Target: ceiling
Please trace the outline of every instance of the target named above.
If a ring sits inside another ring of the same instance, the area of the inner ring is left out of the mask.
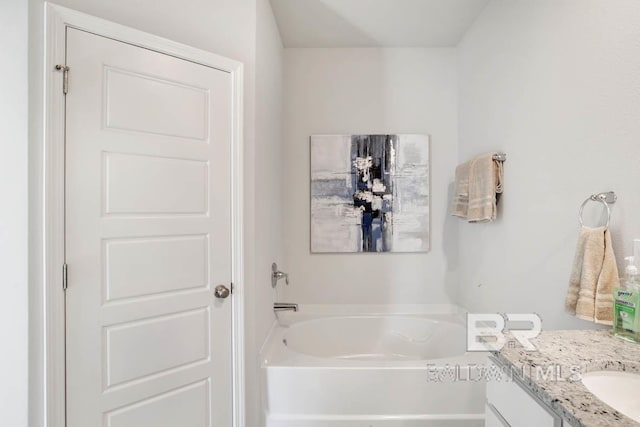
[[[277,21],[284,46],[312,48],[325,47],[329,48],[348,47],[445,47],[456,46],[464,34],[490,0],[270,0]]]

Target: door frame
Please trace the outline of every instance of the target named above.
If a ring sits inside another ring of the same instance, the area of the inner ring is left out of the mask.
[[[59,64],[65,64],[66,46],[66,28],[74,28],[228,72],[232,82],[231,184],[232,272],[233,294],[232,302],[233,427],[245,427],[244,374],[244,285],[243,242],[243,63],[218,55],[47,2],[45,6],[44,113],[43,200],[44,206],[44,272],[43,276],[44,326],[44,375],[45,427],[66,427],[65,367],[65,299],[62,270],[65,259],[65,207],[64,203],[65,165],[65,98],[62,90],[63,74],[54,67]],[[73,90],[73,72],[71,68],[69,88]]]

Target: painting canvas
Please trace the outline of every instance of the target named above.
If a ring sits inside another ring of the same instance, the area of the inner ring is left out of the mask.
[[[425,252],[429,250],[429,174],[429,137],[425,135],[313,135],[311,141],[311,253],[398,252]]]

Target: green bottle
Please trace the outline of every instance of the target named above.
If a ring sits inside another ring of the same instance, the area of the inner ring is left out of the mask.
[[[623,288],[614,288],[614,317],[613,321],[614,327],[614,335],[626,340],[636,342],[640,342],[639,314],[640,294],[640,276],[637,268],[634,263],[634,256],[624,258],[628,263],[625,272],[625,279],[623,283]]]

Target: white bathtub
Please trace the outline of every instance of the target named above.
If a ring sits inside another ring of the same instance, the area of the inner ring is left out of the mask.
[[[468,377],[469,367],[486,365],[486,353],[465,353],[466,337],[463,315],[453,308],[398,310],[388,312],[370,308],[351,309],[338,313],[333,309],[302,306],[299,313],[281,313],[281,322],[287,326],[278,326],[272,331],[262,354],[263,393],[267,427],[478,427],[484,425],[485,383]]]

